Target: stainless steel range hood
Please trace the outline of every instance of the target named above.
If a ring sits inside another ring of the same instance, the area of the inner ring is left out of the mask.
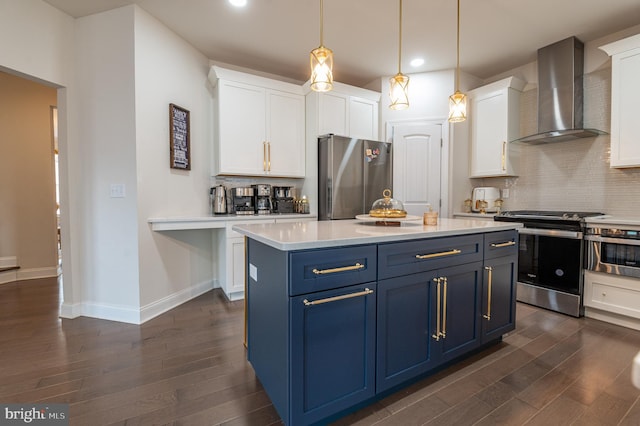
[[[540,49],[537,56],[538,73],[538,133],[512,141],[533,144],[537,144],[566,141],[597,136],[606,133],[600,130],[583,128],[583,82],[584,46],[582,42],[573,36]]]

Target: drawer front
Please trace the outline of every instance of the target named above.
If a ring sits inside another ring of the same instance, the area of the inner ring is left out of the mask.
[[[383,244],[379,245],[378,268],[378,275],[379,279],[389,278],[427,271],[444,267],[448,267],[482,260],[483,238],[482,234],[429,239],[406,242]]]
[[[323,249],[295,252],[290,253],[290,274],[289,295],[291,296],[309,293],[363,283],[376,281],[376,245],[366,245],[364,246],[354,246],[342,248]]]
[[[484,234],[484,258],[489,259],[506,256],[517,255],[518,253],[518,232],[515,230],[505,231],[493,232]]]

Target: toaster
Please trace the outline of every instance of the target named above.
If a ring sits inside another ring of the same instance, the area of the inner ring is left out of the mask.
[[[480,208],[479,201],[483,200],[487,202],[487,208],[485,209],[487,213],[496,212],[497,208],[495,204],[495,201],[501,198],[500,189],[495,187],[477,187],[473,189],[472,198],[472,212],[479,212]]]

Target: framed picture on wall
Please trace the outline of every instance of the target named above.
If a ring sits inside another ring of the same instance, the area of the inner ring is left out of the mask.
[[[170,143],[170,167],[176,169],[191,170],[190,149],[190,115],[189,111],[174,104],[169,104]]]

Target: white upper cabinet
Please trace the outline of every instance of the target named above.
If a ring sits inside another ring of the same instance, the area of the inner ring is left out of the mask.
[[[334,82],[334,89],[329,92],[320,93],[311,91],[307,92],[307,122],[314,130],[315,137],[331,133],[337,135],[363,139],[378,140],[378,125],[380,93],[343,84]]]
[[[291,84],[213,66],[209,74],[209,78],[215,89],[214,142],[212,165],[214,175],[233,175],[287,177],[305,177],[305,102],[301,87]]]
[[[518,147],[508,142],[519,137],[519,105],[520,95],[525,83],[513,77],[505,79],[486,85],[468,92],[470,108],[471,149],[470,158],[470,178],[509,176],[516,176],[517,172],[514,168],[518,153]]]
[[[611,144],[611,155],[610,166],[615,168],[640,167],[640,124],[638,123],[637,104],[640,97],[640,34],[599,47],[612,57],[611,124],[610,140]]]

